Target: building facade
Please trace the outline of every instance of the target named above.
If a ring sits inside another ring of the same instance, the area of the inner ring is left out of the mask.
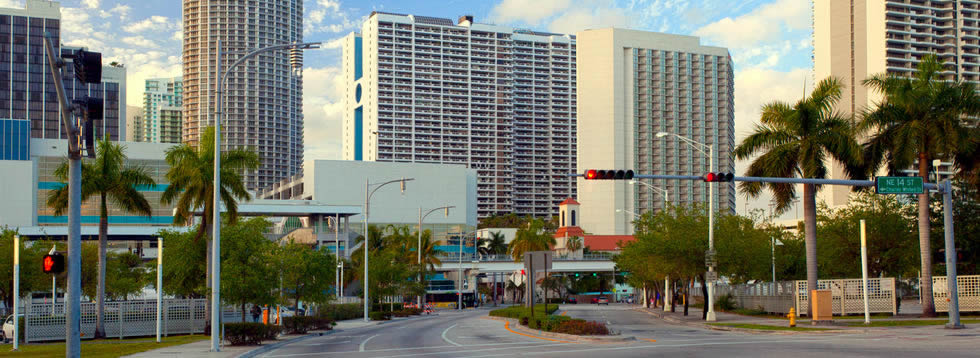
[[[303,42],[303,0],[214,1],[183,0],[183,141],[195,146],[206,128],[213,124],[215,108],[215,93],[218,76],[215,69],[217,41],[221,41],[222,60],[220,66],[223,72],[242,56],[252,50],[271,45]],[[226,78],[223,96],[222,133],[222,145],[226,148],[251,147],[260,155],[261,164],[258,170],[245,173],[247,187],[252,190],[264,188],[301,172],[303,161],[302,77],[296,65],[302,65],[302,53],[291,57],[289,51],[275,51],[261,54],[235,68]]]
[[[139,129],[134,131],[141,135],[138,139],[134,137],[132,141],[162,143],[181,143],[182,93],[182,81],[180,77],[166,78],[147,79],[145,83],[145,89],[143,97],[143,114],[138,123]]]
[[[478,171],[478,213],[480,217],[510,213],[549,217],[558,213],[558,203],[575,194],[574,181],[566,175],[576,171],[576,95],[575,36],[530,31],[478,23],[468,16],[461,17],[458,22],[443,18],[374,12],[365,20],[360,33],[352,33],[344,40],[343,63],[347,91],[344,98],[343,158],[349,160],[461,164]]]
[[[577,62],[579,76],[578,87],[578,163],[580,169],[633,169],[637,174],[702,175],[711,171],[734,172],[734,86],[733,63],[727,49],[701,45],[696,37],[611,28],[577,32],[579,55]],[[672,204],[708,204],[708,183],[691,180],[659,180],[639,179],[633,183],[623,180],[586,180],[578,178],[578,200],[582,203],[581,226],[587,232],[610,235],[632,235],[633,213],[662,210],[668,201]],[[717,183],[715,194],[716,211],[735,213],[735,183]],[[672,135],[658,136],[660,132],[676,134],[713,147],[716,161],[715,169],[709,169],[708,149],[702,151]]]
[[[980,2],[971,0],[826,0],[813,2],[813,44],[814,74],[816,82],[831,75],[840,79],[844,82],[843,95],[838,103],[838,109],[845,114],[855,114],[874,105],[881,97],[861,83],[872,75],[883,73],[902,75],[912,75],[923,56],[934,54],[945,63],[944,79],[965,81],[980,84]],[[847,205],[850,189],[842,186],[830,186],[822,189],[819,196],[831,207]],[[831,178],[846,179],[842,166],[836,162],[831,162]],[[940,172],[949,172],[952,164],[947,162],[940,167]]]
[[[0,119],[27,122],[30,138],[66,139],[60,116],[60,109],[44,46],[43,35],[49,32],[54,38],[55,51],[63,56],[69,56],[79,49],[61,45],[60,31],[61,19],[59,3],[45,0],[27,0],[24,8],[0,8],[0,47],[3,54],[0,58]],[[126,128],[125,111],[125,68],[120,65],[103,67],[102,84],[81,83],[75,79],[72,66],[65,66],[62,70],[64,85],[69,100],[80,100],[86,97],[103,98],[104,119],[95,122],[96,137],[107,135],[113,140],[125,139]],[[25,142],[26,138],[19,138],[17,142]],[[97,52],[101,49],[89,49]]]
[[[417,228],[419,209],[428,210],[445,206],[454,206],[447,215],[441,210],[426,216],[422,230],[432,230],[434,240],[441,242],[437,248],[443,251],[456,251],[458,242],[453,238],[463,233],[472,233],[477,225],[477,172],[462,165],[455,165],[424,163],[394,163],[336,160],[310,160],[304,164],[304,174],[280,182],[256,194],[256,199],[287,200],[311,200],[315,202],[329,202],[333,205],[364,207],[365,178],[369,178],[372,184],[402,178],[413,178],[406,185],[405,191],[401,193],[397,182],[379,190],[372,196],[369,224],[384,227],[388,225],[407,226],[414,232]],[[359,234],[363,233],[363,215],[352,215],[350,231]],[[473,248],[471,244],[463,251],[472,252]]]

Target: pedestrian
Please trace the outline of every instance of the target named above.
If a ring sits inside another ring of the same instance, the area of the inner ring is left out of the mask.
[[[251,309],[251,313],[253,318],[253,322],[257,323],[259,322],[259,318],[261,314],[261,310],[258,306],[258,305],[253,304],[252,308]]]

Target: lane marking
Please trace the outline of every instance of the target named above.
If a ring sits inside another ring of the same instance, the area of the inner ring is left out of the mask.
[[[448,331],[457,326],[458,323],[450,326],[443,331],[441,336],[444,341],[458,347],[462,345],[455,342],[447,338],[447,335]]]
[[[506,343],[474,344],[466,346],[468,347],[506,346],[517,346],[515,347],[504,347],[499,349],[523,348],[540,347],[561,346],[565,344],[538,342],[510,342]],[[403,348],[393,348],[364,351],[374,353],[396,351],[421,350],[431,349],[456,348],[455,346],[445,345],[443,346],[411,347]],[[303,356],[333,354],[358,353],[360,351],[344,351],[342,352],[317,352],[297,353],[273,355],[264,355],[261,357],[290,357]],[[449,354],[457,352],[467,352],[465,351],[446,351],[444,352],[438,352],[422,353],[417,355],[432,354]]]
[[[509,332],[523,336],[540,339],[550,341],[562,343],[573,343],[571,342],[564,341],[548,338],[535,336],[515,331],[509,327],[509,321],[505,321],[505,327]]]
[[[331,342],[315,343],[299,344],[297,345],[304,346],[310,346],[329,345],[346,343],[350,343],[352,341],[348,340],[346,341]]]
[[[644,339],[644,340],[652,342],[657,342],[657,340],[653,339]]]
[[[367,342],[376,337],[380,335],[376,334],[368,338],[361,343],[359,347],[359,352],[364,352],[365,350],[365,346]]]

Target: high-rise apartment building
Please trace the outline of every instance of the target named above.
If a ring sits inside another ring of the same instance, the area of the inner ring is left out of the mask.
[[[60,109],[44,46],[43,37],[46,32],[54,37],[55,51],[64,56],[69,56],[79,49],[60,45],[60,7],[58,2],[42,0],[27,0],[24,8],[0,8],[0,98],[0,120],[11,121],[11,128],[23,128],[26,124],[30,138],[46,138],[53,139],[66,138],[60,117]],[[95,122],[96,138],[108,134],[112,140],[125,139],[125,68],[120,65],[103,67],[102,84],[86,84],[75,79],[72,66],[63,67],[64,86],[70,101],[89,97],[103,98],[104,119]],[[4,135],[15,133],[22,135],[24,131],[7,131]],[[25,143],[22,138],[16,142]],[[96,52],[100,49],[89,49]]]
[[[183,141],[195,146],[206,128],[213,124],[215,109],[215,93],[218,76],[216,72],[216,57],[217,41],[221,41],[222,60],[220,65],[223,73],[233,63],[252,50],[271,45],[302,42],[303,34],[303,0],[208,1],[204,0],[183,0]],[[223,89],[222,148],[252,147],[259,154],[261,162],[260,169],[244,173],[247,187],[256,191],[302,171],[303,149],[302,78],[300,72],[291,69],[289,50],[262,53],[236,67],[226,78]]]
[[[182,93],[182,81],[180,77],[147,79],[145,83],[145,89],[143,97],[143,114],[137,124],[139,128],[134,131],[141,136],[132,141],[163,143],[181,143]]]
[[[566,175],[576,171],[576,95],[575,36],[516,29],[474,22],[471,16],[461,17],[458,22],[443,18],[375,12],[365,21],[360,32],[345,38],[343,54],[344,78],[349,87],[345,95],[343,158],[349,160],[461,164],[478,171],[478,213],[480,217],[511,213],[549,217],[558,213],[558,203],[575,194],[574,180]]]
[[[829,76],[840,78],[844,83],[844,94],[838,104],[838,109],[847,114],[858,113],[874,104],[880,97],[860,82],[874,74],[885,73],[904,75],[912,74],[923,55],[934,54],[945,63],[944,79],[980,83],[980,1],[970,0],[820,0],[813,2],[813,38],[814,78],[818,81]],[[829,186],[821,190],[821,198],[831,207],[848,204],[849,187]],[[831,164],[831,177],[844,178],[842,166],[835,162]]]
[[[576,34],[578,51],[578,162],[579,169],[633,169],[636,173],[674,175],[702,175],[710,171],[734,172],[734,80],[733,63],[727,49],[700,45],[698,37],[609,28],[583,31]],[[698,203],[708,206],[708,183],[689,180],[659,180],[639,179],[632,183],[622,180],[586,180],[579,178],[577,183],[581,226],[585,231],[598,234],[625,235],[632,234],[633,214],[663,209],[667,200],[673,205]],[[716,211],[735,213],[735,183],[716,183]],[[713,148],[717,167],[709,169],[709,148],[697,148],[672,135],[658,136],[662,132],[676,134]]]

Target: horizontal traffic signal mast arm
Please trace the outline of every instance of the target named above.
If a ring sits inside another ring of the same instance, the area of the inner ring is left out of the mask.
[[[744,177],[734,176],[733,181],[753,182],[774,183],[803,184],[828,185],[836,185],[866,187],[871,187],[875,186],[875,180],[853,180],[831,179],[793,178],[769,177]],[[656,179],[679,180],[691,180],[704,181],[704,175],[668,175],[646,174],[635,174],[633,178],[640,179]],[[936,189],[940,186],[934,183],[923,183],[924,189]],[[578,173],[572,173],[567,176],[575,177],[584,176],[584,174]]]

